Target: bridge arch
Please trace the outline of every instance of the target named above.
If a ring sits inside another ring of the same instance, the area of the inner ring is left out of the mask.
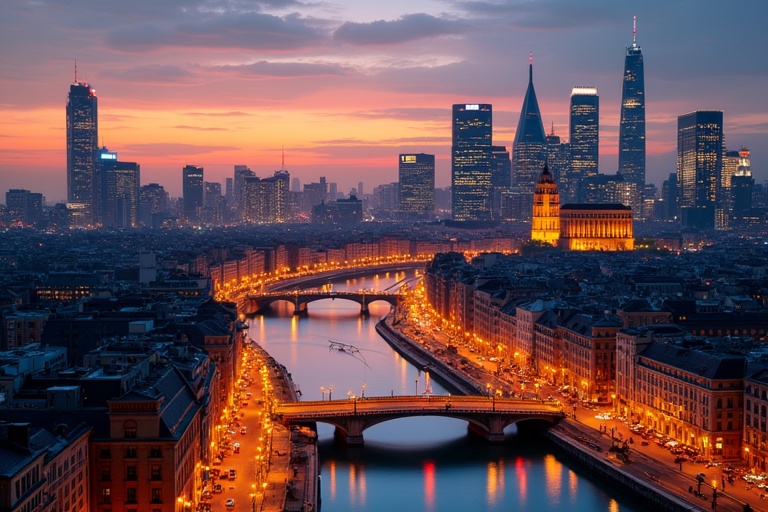
[[[248,295],[243,298],[243,303],[239,305],[244,313],[248,315],[263,314],[273,303],[281,301],[292,303],[294,307],[294,315],[306,316],[309,304],[316,301],[329,299],[334,300],[346,300],[358,303],[361,308],[360,315],[369,316],[369,304],[379,301],[384,301],[395,307],[399,297],[397,293],[377,292],[302,292],[294,291],[292,292],[277,292],[260,295]]]
[[[524,425],[528,423],[539,425],[553,425],[566,416],[558,403],[535,400],[499,399],[492,400],[484,396],[448,396],[415,397],[385,397],[317,402],[282,403],[276,411],[283,423],[327,423],[335,426],[337,434],[346,439],[348,445],[363,444],[363,432],[370,427],[399,418],[422,416],[436,416],[449,417],[467,421],[469,430],[482,436],[491,442],[498,443],[504,441],[504,429],[511,424]]]

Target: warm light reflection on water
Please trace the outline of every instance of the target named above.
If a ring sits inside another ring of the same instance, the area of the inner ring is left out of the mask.
[[[577,500],[579,483],[579,479],[577,474],[572,471],[568,471],[568,484],[569,498],[574,502]]]
[[[364,466],[353,464],[349,466],[349,483],[350,503],[360,506],[365,505],[366,501],[366,483]]]
[[[619,512],[620,508],[619,504],[618,502],[614,500],[610,500],[608,507],[608,512]]]
[[[331,500],[336,498],[337,487],[336,476],[337,478],[336,469],[336,460],[330,460],[328,464],[329,482],[328,482]]]
[[[425,511],[429,511],[434,510],[435,500],[435,465],[433,461],[428,460],[423,463],[424,473],[424,495]]]
[[[527,476],[526,460],[521,457],[516,457],[514,461],[515,477],[517,485],[517,492],[518,502],[521,507],[524,507],[527,501],[528,485],[529,485]]]
[[[560,500],[562,489],[562,483],[563,465],[551,454],[544,457],[543,461],[545,482],[545,486],[549,499],[556,504],[560,502]]]
[[[504,470],[503,459],[497,462],[491,461],[487,464],[486,502],[491,505],[495,505],[503,496],[505,487],[504,483],[504,478],[505,474]]]

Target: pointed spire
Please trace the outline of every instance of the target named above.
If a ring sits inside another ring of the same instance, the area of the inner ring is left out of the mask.
[[[75,58],[74,65],[74,82],[77,83],[78,83],[77,76],[77,62]]]
[[[532,83],[532,69],[533,59],[533,55],[532,50],[529,55],[529,83]]]
[[[285,158],[284,145],[282,146],[281,155],[281,170],[285,170]]]
[[[637,31],[636,24],[636,16],[633,16],[633,45],[636,45],[636,35]]]
[[[550,135],[553,136],[555,135],[554,128],[554,124],[552,120],[551,125],[551,131]]]

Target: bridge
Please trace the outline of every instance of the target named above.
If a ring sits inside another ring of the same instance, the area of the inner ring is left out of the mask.
[[[383,300],[395,307],[400,294],[383,291],[361,291],[355,292],[341,291],[337,292],[327,291],[280,291],[261,294],[246,295],[238,301],[238,310],[246,315],[260,314],[267,310],[271,304],[277,301],[286,301],[294,304],[294,315],[307,316],[307,304],[315,301],[327,299],[341,299],[356,302],[361,306],[361,316],[369,316],[368,306],[373,302]]]
[[[284,402],[277,405],[273,412],[284,424],[297,424],[321,422],[332,424],[349,445],[363,445],[363,430],[380,423],[399,418],[418,416],[443,416],[466,420],[470,430],[481,435],[491,442],[499,443],[504,441],[504,428],[512,424],[529,423],[546,426],[553,425],[565,417],[562,405],[555,401],[511,399],[481,396],[424,395],[419,396],[369,397],[353,397],[343,400],[295,402]]]

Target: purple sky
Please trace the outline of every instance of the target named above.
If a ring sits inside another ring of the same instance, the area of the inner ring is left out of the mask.
[[[452,103],[492,103],[494,108],[494,143],[511,146],[526,85],[529,52],[534,51],[534,80],[545,126],[567,139],[569,92],[574,85],[598,86],[600,97],[601,173],[615,173],[620,91],[625,47],[631,43],[633,14],[638,18],[638,40],[645,58],[648,155],[648,180],[659,185],[675,168],[677,115],[699,109],[723,109],[727,149],[750,148],[756,181],[768,180],[768,61],[762,53],[768,48],[768,1],[646,0],[637,3],[608,0],[449,1],[349,0],[327,2],[220,0],[7,0],[0,13],[0,193],[17,187],[44,193],[49,202],[66,197],[65,102],[76,59],[79,79],[91,83],[99,95],[100,133],[103,143],[125,160],[141,163],[142,183],[159,182],[175,197],[181,194],[181,168],[188,163],[205,166],[205,180],[223,182],[237,164],[247,164],[261,177],[279,168],[281,147],[285,147],[287,169],[304,184],[324,176],[345,192],[362,180],[368,193],[375,185],[397,181],[397,153],[424,152],[437,155],[437,186],[450,183],[450,111]]]

